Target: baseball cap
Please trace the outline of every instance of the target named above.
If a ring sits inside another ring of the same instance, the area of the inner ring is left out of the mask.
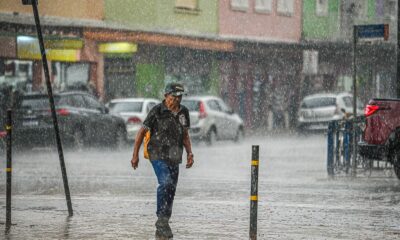
[[[178,83],[168,83],[165,88],[164,93],[166,94],[170,94],[174,96],[181,96],[186,94],[184,90],[184,88],[182,84]]]

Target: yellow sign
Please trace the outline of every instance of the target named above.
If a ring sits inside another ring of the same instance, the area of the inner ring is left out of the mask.
[[[76,43],[66,41],[66,42],[61,41],[57,44],[56,40],[51,40],[45,48],[46,50],[46,56],[48,60],[53,61],[60,61],[75,62],[80,60],[80,50],[74,49],[66,49],[61,46],[66,46],[70,43],[70,47],[74,46],[77,47],[79,43],[75,42]],[[18,58],[25,59],[41,60],[41,54],[38,39],[36,38],[23,36],[19,36],[17,39],[17,52]],[[59,47],[59,49],[52,48],[48,48],[50,45]],[[66,45],[62,45],[65,43]]]
[[[137,52],[137,44],[132,43],[128,42],[115,42],[111,43],[102,43],[98,44],[98,49],[100,53],[133,53]]]
[[[83,47],[83,41],[79,39],[45,39],[44,42],[45,48],[48,49],[82,49]]]

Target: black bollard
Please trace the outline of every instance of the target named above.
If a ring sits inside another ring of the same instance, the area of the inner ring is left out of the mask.
[[[251,174],[251,186],[250,207],[250,240],[256,240],[257,238],[257,219],[258,197],[258,179],[259,157],[259,146],[257,145],[253,145],[252,148]]]
[[[7,134],[6,139],[6,156],[7,160],[6,169],[6,219],[6,231],[7,233],[11,226],[11,191],[12,181],[11,183],[12,177],[12,113],[10,109],[7,110],[7,115],[6,126],[5,126]]]
[[[344,156],[346,163],[346,174],[350,173],[349,172],[351,159],[350,147],[351,132],[351,123],[350,121],[346,121],[345,126],[344,144]]]
[[[327,171],[329,176],[333,176],[334,174],[334,168],[333,164],[334,160],[334,143],[334,132],[336,124],[334,121],[330,121],[328,126],[327,141]]]

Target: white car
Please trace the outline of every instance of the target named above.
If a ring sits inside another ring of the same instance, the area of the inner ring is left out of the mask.
[[[148,113],[153,107],[161,102],[160,100],[151,98],[123,98],[119,99],[113,99],[106,105],[109,109],[110,113],[120,116],[125,120],[126,124],[127,140],[132,141],[135,139],[137,133],[146,117]]]
[[[244,138],[244,126],[243,121],[238,114],[234,113],[232,109],[225,104],[222,99],[214,96],[191,96],[183,98],[181,104],[188,108],[190,116],[191,127],[189,131],[191,138],[205,141],[208,145],[212,145],[217,140],[222,140],[229,139],[239,141]]]
[[[315,94],[307,96],[301,101],[300,108],[298,114],[297,127],[298,131],[311,130],[326,130],[328,127],[328,123],[333,120],[339,120],[344,118],[346,113],[351,115],[353,112],[353,98],[352,94],[345,92],[341,93],[325,93]],[[357,110],[357,115],[363,113],[363,105],[357,100],[358,105]]]

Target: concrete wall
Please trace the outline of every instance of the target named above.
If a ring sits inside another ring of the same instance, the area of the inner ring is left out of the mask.
[[[129,0],[105,0],[105,17],[106,21],[120,22],[120,23],[140,29],[150,31],[162,31],[174,33],[191,33],[198,34],[217,33],[217,7],[218,1],[212,0],[198,0],[198,9],[194,10],[182,10],[175,8],[175,0],[137,0],[133,1]]]
[[[40,15],[55,16],[72,18],[85,19],[89,19],[102,20],[104,16],[104,6],[103,0],[67,0],[69,1],[61,0],[40,0],[38,6],[39,11]],[[18,0],[2,0],[0,3],[0,12],[6,12],[10,13],[15,12],[32,14],[32,7],[28,6],[22,5],[22,1]]]
[[[255,4],[256,0],[249,0],[249,8],[245,11],[233,10],[231,6],[231,0],[219,0],[219,34],[227,36],[252,37],[265,40],[289,42],[299,42],[301,35],[301,18],[302,14],[301,7],[301,0],[294,0],[294,12],[291,16],[282,14],[277,12],[277,1],[272,1],[272,10],[268,13],[255,12]]]

